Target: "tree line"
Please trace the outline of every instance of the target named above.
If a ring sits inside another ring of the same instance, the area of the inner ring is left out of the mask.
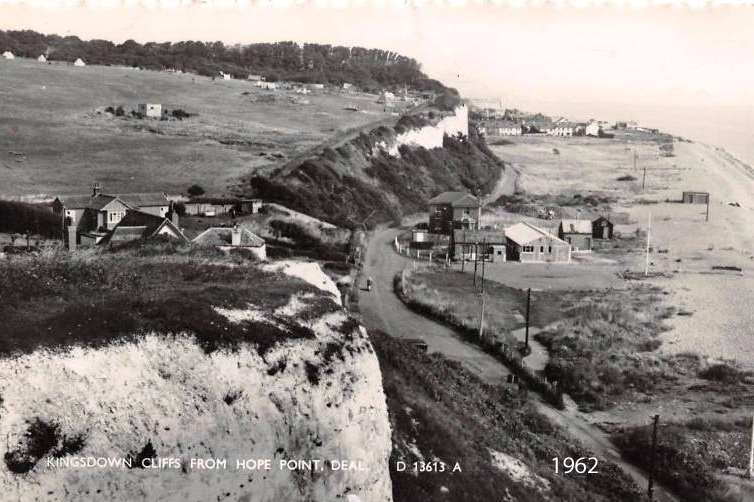
[[[131,39],[119,44],[104,40],[82,40],[75,36],[48,35],[29,30],[17,31],[0,31],[0,52],[8,50],[21,57],[36,58],[43,54],[51,61],[74,61],[81,57],[87,64],[128,66],[154,70],[177,70],[215,77],[221,71],[242,78],[250,74],[261,75],[269,81],[288,80],[295,81],[340,84],[348,82],[367,90],[395,89],[405,86],[415,90],[443,92],[447,89],[438,81],[427,77],[421,70],[420,64],[415,60],[391,51],[358,47],[335,46],[327,44],[300,44],[290,41],[229,46],[219,42],[185,41],[141,44]]]

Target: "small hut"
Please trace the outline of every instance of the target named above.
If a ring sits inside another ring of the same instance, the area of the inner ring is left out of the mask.
[[[81,67],[87,66],[86,65],[86,63],[80,58],[79,58],[74,62],[74,66]]]
[[[13,53],[9,51],[6,51],[2,54],[3,58],[10,60],[15,59],[15,57]]]
[[[594,239],[599,239],[608,240],[613,239],[613,231],[614,225],[606,216],[601,216],[596,219],[592,221],[592,235]]]
[[[41,63],[46,63],[47,61],[47,57],[46,59],[45,55],[40,55],[37,59],[37,61]]]

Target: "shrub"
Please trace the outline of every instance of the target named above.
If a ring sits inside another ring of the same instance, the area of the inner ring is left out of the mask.
[[[637,178],[631,175],[624,175],[617,178],[617,181],[635,181]]]
[[[725,384],[733,384],[741,382],[745,378],[745,373],[727,364],[722,363],[713,365],[700,372],[699,375],[701,378]]]
[[[115,110],[115,115],[119,117],[123,117],[125,115],[125,111],[123,107],[119,105]]]
[[[205,192],[204,188],[197,184],[192,184],[187,190],[187,192],[190,196],[195,197],[203,195]]]

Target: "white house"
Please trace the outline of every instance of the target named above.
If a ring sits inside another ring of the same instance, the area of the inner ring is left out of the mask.
[[[560,123],[554,124],[546,131],[548,135],[565,137],[569,137],[574,135],[575,131],[575,125],[570,123]]]
[[[9,51],[5,51],[2,55],[4,58],[10,60],[15,59],[15,57],[13,53]]]
[[[260,75],[248,75],[247,80],[251,81],[256,82],[264,80],[264,78]]]
[[[352,88],[352,84],[350,83],[344,83],[343,82],[342,87],[344,90],[348,90]]]
[[[258,81],[254,84],[258,87],[262,89],[273,90],[277,89],[277,84],[273,82]]]
[[[149,118],[154,118],[161,119],[167,117],[167,109],[160,104],[148,103],[139,103],[138,106],[138,113],[144,117]]]
[[[81,58],[75,59],[74,66],[80,67],[82,67],[86,66],[86,64]]]
[[[47,58],[43,55],[40,55],[37,59],[37,61],[41,63],[45,63],[47,62]]]
[[[595,136],[595,137],[599,136],[602,129],[599,123],[595,121],[592,121],[586,125],[585,134],[588,136]]]
[[[231,74],[220,71],[219,74],[223,79],[224,80],[231,80]]]

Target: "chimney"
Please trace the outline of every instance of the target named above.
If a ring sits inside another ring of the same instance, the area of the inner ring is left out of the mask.
[[[169,212],[168,212],[171,223],[177,227],[179,227],[179,216],[176,210],[175,206],[174,201],[170,201],[169,208]]]
[[[68,233],[67,236],[67,247],[69,251],[75,251],[77,246],[77,227],[73,225],[68,225],[67,228]]]
[[[240,246],[241,244],[241,229],[237,226],[239,225],[234,225],[231,230],[231,245],[234,246]]]
[[[96,196],[101,193],[102,188],[100,183],[99,182],[95,182],[93,185],[92,195],[93,197]]]

